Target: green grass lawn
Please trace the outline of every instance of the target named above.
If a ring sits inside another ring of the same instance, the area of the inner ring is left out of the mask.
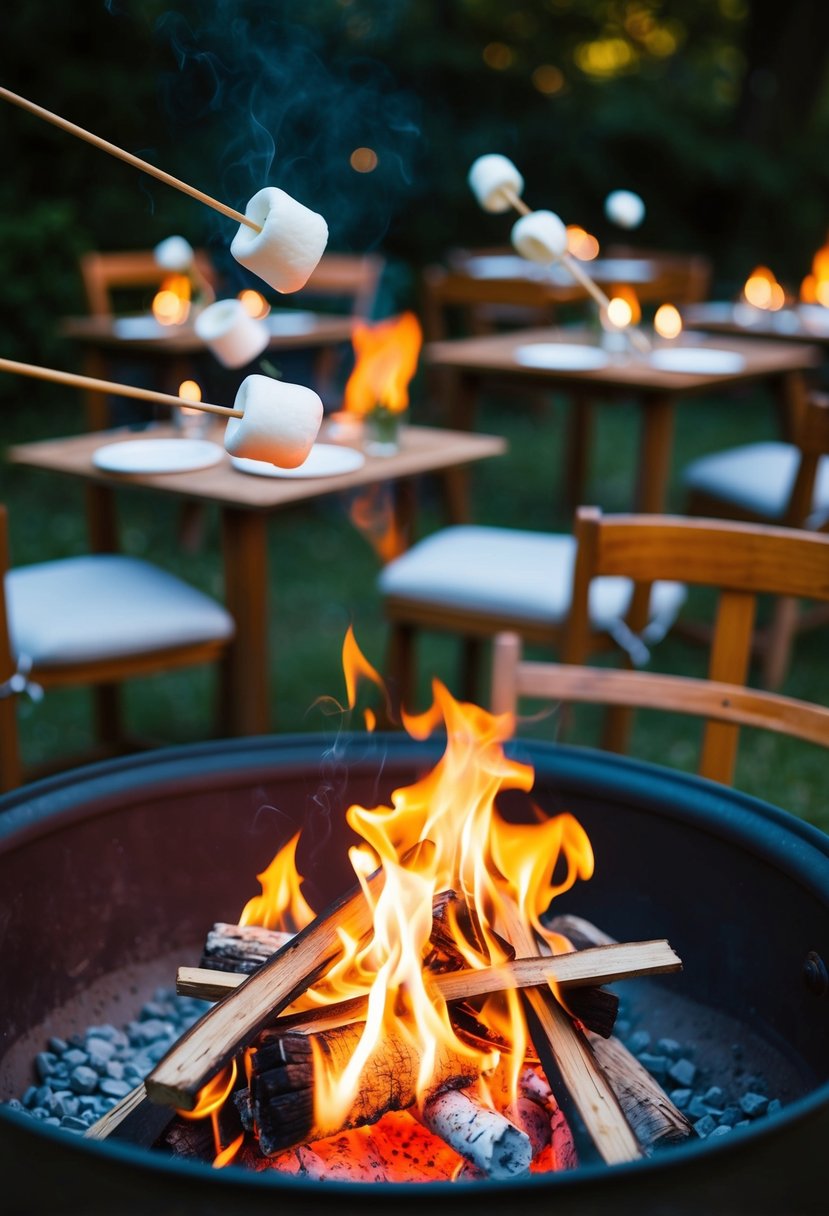
[[[269,523],[271,686],[274,727],[280,732],[331,730],[332,702],[345,696],[340,660],[343,637],[350,623],[367,658],[382,670],[387,637],[375,583],[380,564],[369,541],[349,521],[349,502],[333,498],[273,516]],[[484,403],[479,428],[508,437],[509,455],[476,465],[472,478],[475,521],[569,531],[570,519],[559,498],[566,403],[554,399],[537,411],[507,397]],[[85,551],[86,541],[83,493],[72,481],[4,465],[2,495],[10,511],[13,562],[19,564]],[[744,731],[736,785],[829,830],[827,757],[817,747],[759,732]],[[184,552],[177,543],[177,504],[152,495],[125,491],[119,501],[123,549],[169,567],[212,594],[222,595],[217,511],[207,509],[199,551]],[[770,402],[759,392],[743,391],[737,396],[686,401],[679,409],[670,508],[682,510],[678,469],[697,454],[751,438],[775,437],[778,423]],[[130,684],[127,703],[131,727],[164,743],[202,739],[212,731],[212,672],[190,671]],[[639,411],[627,404],[608,405],[599,410],[586,500],[610,511],[630,508]],[[55,691],[36,706],[23,701],[19,713],[25,760],[35,763],[91,741],[88,693]],[[4,433],[8,443],[80,431],[81,408],[71,392],[27,384],[16,409],[7,409]],[[693,771],[699,730],[691,719],[643,712],[637,720],[632,752],[642,758]],[[799,637],[785,692],[827,703],[827,633],[818,631]],[[420,648],[420,709],[428,704],[430,679],[437,676],[456,692],[457,649],[452,638],[427,637]],[[659,645],[652,666],[692,674],[704,671],[703,651],[673,635]],[[429,532],[443,523],[437,486],[427,478],[420,486],[419,533]],[[585,709],[577,713],[568,741],[591,744],[597,741],[598,713]],[[557,715],[548,713],[532,723],[522,723],[521,731],[555,739],[560,726]],[[433,413],[415,397],[412,421],[434,421]]]

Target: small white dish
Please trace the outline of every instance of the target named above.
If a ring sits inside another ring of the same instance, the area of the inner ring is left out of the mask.
[[[598,347],[567,343],[537,343],[519,347],[514,352],[515,361],[523,366],[556,370],[593,370],[606,367],[610,361],[607,353]]]
[[[113,331],[119,338],[137,340],[157,339],[174,332],[179,327],[162,325],[151,315],[120,316],[113,321]]]
[[[92,462],[97,468],[111,472],[134,473],[167,473],[189,471],[210,467],[220,462],[225,455],[223,447],[210,441],[184,438],[148,438],[106,444],[92,453]]]
[[[265,477],[288,478],[311,478],[341,475],[359,469],[365,462],[365,455],[355,449],[339,445],[316,443],[303,464],[295,468],[283,468],[270,463],[247,458],[231,457],[231,464],[239,471]]]
[[[684,374],[735,374],[745,368],[745,358],[737,352],[716,348],[679,346],[671,348],[660,348],[652,351],[648,357],[651,366],[660,370]]]
[[[316,316],[312,311],[292,310],[277,310],[270,311],[264,322],[270,334],[274,336],[287,336],[309,332],[314,328]]]

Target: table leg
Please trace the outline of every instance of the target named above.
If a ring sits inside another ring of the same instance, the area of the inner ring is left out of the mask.
[[[227,508],[222,512],[222,538],[226,605],[236,623],[236,635],[227,659],[226,684],[229,700],[228,715],[231,732],[236,735],[263,734],[269,731],[269,673],[267,631],[267,549],[266,518],[263,514]]]
[[[592,440],[594,413],[592,397],[585,393],[577,392],[572,395],[569,405],[567,424],[566,466],[564,472],[565,494],[565,502],[568,508],[572,510],[585,502],[584,495],[589,465],[589,456]]]
[[[87,528],[92,551],[96,553],[114,553],[119,551],[116,498],[113,489],[103,485],[89,484],[85,489]]]
[[[643,415],[641,432],[639,464],[635,494],[635,509],[644,513],[659,513],[665,510],[671,467],[674,425],[675,401],[671,393],[646,398],[642,402]]]
[[[807,387],[804,375],[799,371],[791,371],[772,378],[772,388],[777,409],[781,439],[786,442],[795,443],[807,405]]]

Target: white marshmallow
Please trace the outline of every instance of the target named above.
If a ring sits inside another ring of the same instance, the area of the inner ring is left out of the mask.
[[[319,431],[323,415],[323,403],[314,391],[304,386],[282,382],[263,375],[253,374],[243,380],[235,397],[234,408],[243,410],[242,418],[229,417],[224,440],[224,447],[230,455],[262,461],[286,468],[297,468],[308,456]]]
[[[475,160],[469,170],[467,179],[469,185],[479,204],[484,210],[492,212],[506,212],[511,206],[510,199],[503,192],[505,186],[509,192],[521,197],[524,187],[524,179],[514,164],[506,157],[500,154],[486,154]]]
[[[197,315],[194,326],[197,336],[203,340],[218,360],[226,367],[237,368],[249,363],[265,350],[270,340],[269,330],[262,320],[254,318],[249,314],[240,300],[232,298],[217,301],[204,309]]]
[[[638,227],[643,221],[645,214],[645,205],[641,197],[632,191],[624,190],[615,190],[607,196],[604,206],[605,215],[611,222],[623,228],[630,229]]]
[[[281,293],[290,293],[302,288],[319,262],[328,240],[328,225],[322,216],[306,207],[278,188],[266,187],[253,196],[246,206],[245,214],[262,229],[259,233],[242,223],[229,248],[235,259]]]
[[[512,244],[519,253],[528,260],[544,264],[550,263],[560,258],[567,251],[567,234],[565,225],[555,213],[547,210],[539,210],[522,217],[514,224],[511,233]]]
[[[154,259],[159,266],[166,270],[179,272],[188,270],[192,265],[194,257],[194,250],[186,239],[177,235],[165,239],[156,245],[153,251]]]

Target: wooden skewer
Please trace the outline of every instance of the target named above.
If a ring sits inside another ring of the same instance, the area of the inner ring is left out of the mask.
[[[560,260],[579,283],[592,297],[602,310],[607,311],[611,301],[605,293],[569,252],[565,252],[560,256]],[[503,186],[500,191],[520,215],[529,215],[533,210],[509,187]],[[642,353],[648,354],[651,349],[650,343],[644,334],[633,327],[623,331],[634,346]]]
[[[0,86],[0,97],[101,149],[209,206],[228,217],[260,233],[261,227],[247,216],[166,172],[77,125],[5,88]]]
[[[45,368],[36,365],[0,358],[0,371],[7,371],[55,383],[163,404],[169,406],[191,408],[228,417],[242,418],[244,411],[230,407],[192,400],[154,390],[117,383],[55,369]]]

